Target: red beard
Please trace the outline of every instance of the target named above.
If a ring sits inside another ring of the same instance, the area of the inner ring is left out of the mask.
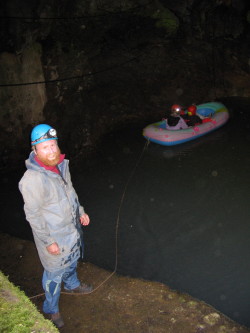
[[[49,157],[52,157],[53,155],[53,159],[48,159],[48,157],[44,157],[38,155],[40,154],[37,154],[37,158],[43,163],[45,164],[43,165],[50,166],[55,166],[59,163],[60,159],[61,152],[59,148],[58,148],[57,152],[56,152],[52,154],[48,154]]]

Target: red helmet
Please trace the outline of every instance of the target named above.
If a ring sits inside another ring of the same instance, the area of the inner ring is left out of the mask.
[[[171,107],[171,112],[175,112],[174,113],[180,114],[181,110],[182,112],[182,107],[181,106],[177,104],[173,104]]]
[[[195,115],[196,113],[197,107],[194,105],[192,105],[188,107],[188,115]]]

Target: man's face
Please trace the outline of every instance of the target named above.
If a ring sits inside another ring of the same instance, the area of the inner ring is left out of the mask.
[[[49,166],[55,166],[59,163],[60,157],[60,150],[57,144],[57,140],[50,140],[39,143],[35,146],[35,152],[37,156],[38,159],[46,165]]]

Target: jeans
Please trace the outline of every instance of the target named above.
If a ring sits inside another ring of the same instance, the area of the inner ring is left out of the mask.
[[[78,287],[80,285],[80,281],[78,280],[76,271],[77,265],[77,260],[69,266],[61,270],[53,272],[49,272],[45,270],[44,271],[42,280],[43,288],[45,292],[45,296],[46,298],[43,304],[43,311],[48,314],[53,314],[59,312],[59,306],[58,308],[62,280],[64,283],[64,288],[67,290],[71,290]]]

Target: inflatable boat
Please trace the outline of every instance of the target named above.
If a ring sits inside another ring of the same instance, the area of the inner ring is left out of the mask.
[[[193,140],[213,131],[224,125],[228,121],[229,117],[229,113],[227,108],[222,103],[218,102],[211,102],[198,105],[197,106],[196,114],[203,119],[203,123],[198,125],[193,126],[186,129],[174,130],[166,130],[166,120],[151,124],[147,126],[143,129],[143,136],[152,142],[162,145],[169,146],[181,144],[188,141]]]

